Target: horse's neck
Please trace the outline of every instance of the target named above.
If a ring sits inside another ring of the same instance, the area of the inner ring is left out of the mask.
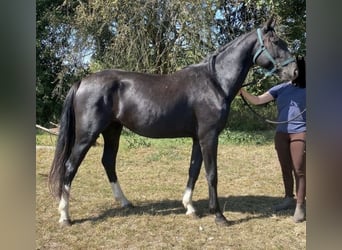
[[[247,75],[249,70],[253,64],[253,53],[256,41],[256,40],[251,33],[249,33],[238,38],[232,42],[221,52],[216,56],[216,61],[215,65],[216,77],[222,88],[224,92],[227,97],[236,94],[237,90],[241,87]]]

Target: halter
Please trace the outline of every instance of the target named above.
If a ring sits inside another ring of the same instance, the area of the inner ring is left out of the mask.
[[[273,65],[273,68],[269,71],[265,72],[265,76],[271,76],[276,70],[289,64],[290,63],[295,61],[295,58],[292,57],[288,59],[281,63],[277,63],[271,55],[265,46],[263,41],[261,31],[259,27],[257,30],[258,40],[260,44],[260,47],[255,54],[253,58],[253,63],[255,64],[258,57],[264,52],[266,53],[266,55]]]

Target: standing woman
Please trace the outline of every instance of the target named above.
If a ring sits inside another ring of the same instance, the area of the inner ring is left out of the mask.
[[[274,140],[276,149],[282,172],[285,192],[285,197],[282,202],[274,207],[275,211],[285,210],[295,207],[295,212],[293,218],[294,222],[302,222],[305,218],[305,208],[304,206],[306,194],[306,112],[303,112],[306,107],[306,89],[305,62],[304,58],[297,58],[297,62],[299,73],[297,78],[291,82],[282,83],[271,88],[266,92],[258,96],[254,96],[243,89],[240,90],[240,94],[251,103],[255,105],[263,104],[275,100],[277,105],[278,115],[277,121],[290,121],[286,123],[281,123],[277,125]],[[296,199],[295,201],[293,192],[294,188],[294,183],[293,172],[295,177],[296,189]]]

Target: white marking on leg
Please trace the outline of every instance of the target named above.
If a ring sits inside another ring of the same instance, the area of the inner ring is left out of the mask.
[[[115,200],[120,202],[122,207],[124,207],[131,204],[127,199],[124,194],[122,190],[118,181],[115,183],[110,182],[112,189]]]
[[[62,223],[63,221],[67,221],[70,220],[69,211],[69,203],[70,187],[66,185],[64,186],[66,192],[63,192],[60,200],[58,209],[60,214],[60,217],[59,222]]]
[[[187,209],[186,214],[187,215],[194,214],[196,212],[192,204],[192,198],[193,190],[192,192],[191,188],[186,188],[185,192],[183,196],[183,204],[186,209]]]

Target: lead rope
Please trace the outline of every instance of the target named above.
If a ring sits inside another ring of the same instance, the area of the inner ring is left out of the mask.
[[[256,112],[250,105],[243,96],[241,93],[240,95],[244,103],[249,109],[253,114],[254,114],[260,119],[268,123],[273,124],[283,124],[288,123],[294,120],[300,116],[305,112],[306,112],[306,108],[297,115],[289,120],[285,121],[276,121],[268,119],[265,117]],[[263,75],[265,76],[261,78],[261,79],[256,82],[253,82],[253,81],[249,83],[243,84],[242,87],[249,86],[249,85],[258,84],[262,81],[267,78],[267,75]]]

